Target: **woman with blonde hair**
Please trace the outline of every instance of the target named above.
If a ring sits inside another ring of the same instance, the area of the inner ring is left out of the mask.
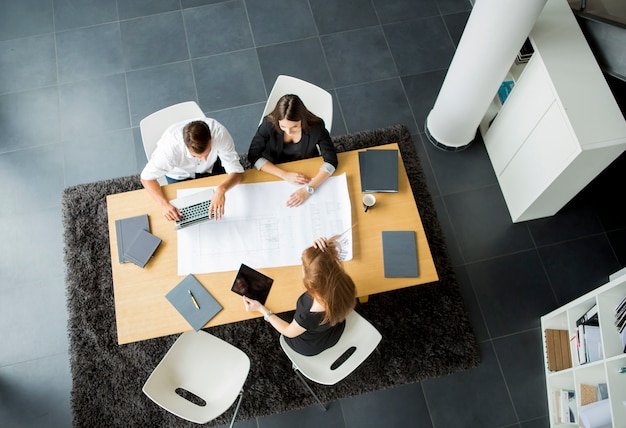
[[[320,238],[315,241],[314,245],[304,250],[302,254],[303,284],[306,290],[298,299],[293,320],[289,323],[276,315],[258,301],[243,297],[245,307],[247,311],[257,311],[262,313],[265,319],[281,334],[285,337],[287,344],[302,355],[315,355],[336,344],[343,333],[346,318],[354,308],[356,304],[356,288],[353,281],[343,268],[339,259],[339,246],[335,238],[328,239]]]

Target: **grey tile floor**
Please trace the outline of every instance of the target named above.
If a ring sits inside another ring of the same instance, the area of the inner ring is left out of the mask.
[[[142,117],[164,106],[195,99],[207,114],[229,127],[240,151],[246,151],[276,75],[291,74],[329,89],[335,97],[334,136],[401,123],[410,128],[426,173],[481,349],[482,365],[469,371],[334,402],[327,413],[312,408],[236,423],[240,427],[543,427],[548,425],[539,324],[539,316],[606,282],[608,275],[626,264],[626,215],[617,195],[623,195],[624,158],[614,164],[555,217],[512,225],[482,141],[457,154],[437,150],[423,136],[423,122],[435,99],[471,8],[467,0],[238,0],[228,1],[194,0],[25,0],[0,2],[0,314],[0,338],[0,427],[66,427],[71,425],[69,367],[60,204],[62,190],[70,185],[138,173],[146,162],[137,125]]]

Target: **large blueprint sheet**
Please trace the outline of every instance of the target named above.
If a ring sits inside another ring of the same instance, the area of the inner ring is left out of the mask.
[[[226,208],[224,217],[218,221],[207,221],[178,231],[178,275],[238,270],[241,263],[257,268],[301,265],[301,253],[317,238],[343,234],[341,239],[342,259],[347,260],[352,258],[351,208],[345,172],[344,174],[330,178],[310,197],[300,207],[288,208],[285,204],[290,195],[300,187],[284,181],[238,185],[226,194]],[[202,189],[184,189],[177,192],[180,197]]]

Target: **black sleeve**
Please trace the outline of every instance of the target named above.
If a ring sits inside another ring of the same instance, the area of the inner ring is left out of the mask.
[[[317,143],[319,146],[324,161],[332,165],[337,168],[338,164],[338,160],[337,156],[336,149],[328,132],[325,126],[323,120],[319,126],[321,127],[319,139]]]
[[[259,126],[252,141],[248,151],[248,161],[254,166],[257,160],[262,157],[267,148],[268,144],[272,138],[272,134],[274,131],[274,125],[265,117]]]

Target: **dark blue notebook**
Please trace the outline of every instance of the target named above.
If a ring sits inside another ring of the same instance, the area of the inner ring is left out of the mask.
[[[369,149],[358,153],[361,185],[361,189],[363,193],[372,192],[398,192],[398,150],[376,149]]]
[[[384,275],[387,278],[400,277],[418,277],[419,275],[417,254],[416,231],[382,231],[382,237],[384,268]]]
[[[223,308],[217,301],[192,274],[189,274],[165,296],[168,300],[181,314],[197,332],[206,324]]]

